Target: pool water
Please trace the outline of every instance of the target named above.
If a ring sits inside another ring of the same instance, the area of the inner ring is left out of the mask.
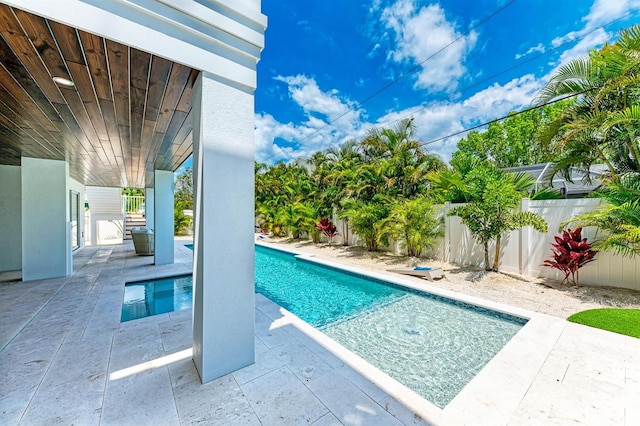
[[[121,316],[121,322],[142,318],[185,309],[192,307],[192,275],[184,275],[182,276],[129,283],[125,286],[124,299]]]
[[[525,319],[475,306],[331,268],[318,265],[277,250],[255,246],[255,290],[317,328],[333,339],[439,407],[444,408],[460,391],[526,323]],[[173,305],[175,309],[191,307],[191,276],[178,282],[157,284],[153,288],[147,283],[135,283],[136,288],[131,294],[130,312],[159,311]],[[149,294],[155,290],[164,292],[162,296]],[[126,310],[123,305],[123,322]],[[190,298],[185,303],[183,296]]]

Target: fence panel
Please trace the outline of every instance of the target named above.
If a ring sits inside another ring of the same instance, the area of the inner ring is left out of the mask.
[[[600,204],[600,199],[578,199],[531,201],[525,198],[520,209],[540,214],[548,223],[548,233],[542,234],[529,227],[503,235],[500,269],[509,272],[514,272],[530,276],[561,279],[562,275],[556,270],[543,266],[543,261],[551,257],[551,244],[559,233],[560,223],[580,213],[593,210]],[[580,283],[590,285],[612,286],[640,290],[640,257],[630,258],[606,252],[601,252],[596,255],[595,261],[580,269]],[[475,242],[467,227],[463,225],[458,217],[446,218],[447,231],[440,252],[444,253],[444,260],[464,265],[484,266],[484,258],[482,246]],[[583,229],[583,235],[591,242],[597,237],[595,227]],[[494,249],[493,244],[490,248],[490,259],[493,259]],[[451,206],[447,205],[444,210],[449,211]]]

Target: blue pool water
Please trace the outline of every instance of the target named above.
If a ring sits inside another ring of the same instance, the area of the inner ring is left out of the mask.
[[[192,275],[184,275],[182,276],[129,283],[125,287],[123,307],[121,317],[121,323],[135,319],[186,309],[192,307]]]
[[[256,291],[262,294],[319,329],[344,346],[439,407],[445,407],[459,392],[519,330],[526,323],[524,319],[398,286],[297,259],[293,255],[257,245],[255,252]],[[136,302],[129,311],[160,310],[171,305],[191,307],[191,300],[182,306],[175,300],[191,294],[182,281],[174,282],[172,291],[167,289],[168,284],[155,285],[164,292],[165,300],[158,294],[145,296],[145,303],[141,302],[141,287],[137,287]],[[145,286],[145,294],[154,290],[148,283],[135,283]]]

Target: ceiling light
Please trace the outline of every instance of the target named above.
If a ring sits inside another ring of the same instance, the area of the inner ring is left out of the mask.
[[[62,77],[52,77],[53,81],[56,82],[56,83],[64,86],[73,87],[74,85],[73,81],[70,80]]]

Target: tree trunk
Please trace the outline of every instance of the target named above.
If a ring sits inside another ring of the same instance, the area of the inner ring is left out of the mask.
[[[491,271],[491,268],[489,260],[489,253],[488,242],[484,242],[483,244],[484,250],[485,270],[487,271]]]
[[[496,241],[495,251],[495,255],[493,265],[493,271],[498,272],[501,247],[501,235],[498,235]]]
[[[349,228],[348,219],[344,219],[343,222],[343,246],[349,246]]]

